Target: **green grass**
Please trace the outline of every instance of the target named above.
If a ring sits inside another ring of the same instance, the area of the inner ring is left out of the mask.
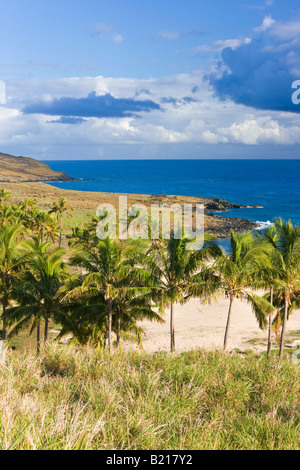
[[[152,355],[138,352],[117,352],[110,356],[107,352],[77,348],[52,346],[38,360],[34,355],[9,352],[7,367],[0,369],[0,385],[2,405],[0,411],[0,447],[7,450],[12,444],[15,449],[147,449],[151,450],[198,449],[299,449],[300,411],[300,368],[287,359],[280,363],[275,358],[270,361],[250,355],[243,357],[237,354],[229,355],[222,352],[208,352],[197,350],[177,355],[162,353]]]

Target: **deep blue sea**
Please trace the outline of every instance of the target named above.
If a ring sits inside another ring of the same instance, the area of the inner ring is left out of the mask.
[[[227,217],[240,217],[263,223],[271,222],[276,217],[281,217],[287,220],[290,218],[295,224],[300,224],[300,160],[137,160],[122,160],[106,161],[47,161],[53,170],[64,171],[70,176],[84,179],[80,181],[57,183],[52,184],[61,188],[86,191],[178,195],[210,197],[221,198],[233,203],[261,206],[261,208],[252,208],[232,210],[222,214]],[[91,177],[95,181],[85,181]]]

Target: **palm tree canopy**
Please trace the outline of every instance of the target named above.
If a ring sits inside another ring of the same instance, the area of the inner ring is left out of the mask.
[[[236,234],[231,230],[230,247],[229,253],[222,252],[217,258],[202,280],[200,275],[199,282],[198,293],[204,297],[204,301],[209,303],[224,295],[228,297],[232,300],[235,298],[242,300],[246,300],[251,306],[256,317],[260,327],[263,328],[267,326],[267,317],[274,309],[272,305],[265,299],[256,294],[255,291],[259,283],[260,278],[259,274],[261,270],[270,267],[270,260],[268,254],[268,250],[261,244],[256,243],[252,233],[246,233]]]
[[[50,243],[40,243],[37,239],[23,243],[23,247],[28,250],[28,269],[25,270],[18,284],[15,288],[14,293],[19,305],[6,311],[10,323],[18,322],[10,333],[9,337],[12,337],[33,320],[32,331],[42,319],[47,320],[52,317],[58,323],[71,325],[67,313],[68,307],[65,308],[61,301],[60,294],[62,284],[67,275],[66,266],[63,260],[65,254],[64,250],[57,248],[50,251]]]

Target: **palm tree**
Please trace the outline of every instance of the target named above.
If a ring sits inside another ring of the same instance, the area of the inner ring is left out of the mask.
[[[26,216],[30,209],[31,210],[37,204],[36,200],[30,199],[32,198],[28,198],[26,199],[20,203],[19,204],[20,209],[22,210],[24,215]]]
[[[73,317],[87,323],[85,328],[89,335],[95,327],[99,333],[104,331],[108,344],[109,351],[112,352],[112,333],[116,330],[117,344],[119,346],[121,333],[129,330],[139,334],[140,329],[136,325],[137,320],[145,317],[151,320],[162,321],[161,317],[152,311],[150,299],[144,296],[152,290],[143,284],[135,275],[133,257],[138,255],[145,243],[136,240],[125,242],[110,239],[100,240],[96,237],[90,239],[86,245],[80,245],[71,261],[73,265],[79,266],[87,273],[83,278],[80,286],[67,294],[67,298],[81,300],[81,306],[73,312]]]
[[[210,255],[214,245],[211,243],[206,244],[203,249],[195,252],[187,250],[187,244],[191,241],[184,237],[176,239],[174,235],[168,240],[156,240],[146,254],[142,254],[136,257],[137,268],[135,276],[141,279],[144,284],[151,287],[151,298],[160,305],[160,312],[164,313],[165,307],[170,307],[170,346],[171,352],[175,352],[175,303],[185,303],[190,297],[189,289],[193,281],[193,277],[199,270],[203,264],[204,260]]]
[[[0,224],[1,228],[5,226],[10,225],[16,224],[18,223],[20,218],[20,214],[16,207],[11,206],[7,205],[1,205],[0,208]]]
[[[53,207],[49,212],[49,214],[57,214],[60,224],[59,245],[59,247],[61,247],[62,237],[62,221],[63,215],[64,213],[69,216],[73,218],[73,213],[72,215],[70,211],[74,210],[71,206],[67,204],[66,199],[66,198],[61,197],[58,203],[54,203]]]
[[[6,201],[10,200],[11,196],[12,195],[8,192],[4,190],[6,189],[1,189],[0,192],[0,206],[2,206],[3,202]]]
[[[68,313],[68,306],[65,307],[61,300],[61,291],[62,284],[67,275],[66,268],[63,258],[65,251],[59,248],[49,251],[50,243],[41,243],[36,240],[26,242],[22,245],[29,251],[28,267],[15,289],[15,296],[20,305],[7,310],[7,317],[11,323],[16,323],[8,337],[10,338],[19,333],[20,330],[32,323],[31,330],[31,334],[36,327],[37,335],[37,352],[39,355],[40,349],[41,336],[40,331],[41,323],[43,320],[45,324],[44,335],[44,344],[47,344],[49,320],[52,319],[57,323],[68,326],[68,328],[73,328]]]
[[[256,239],[257,243],[262,244],[267,249],[270,260],[270,266],[260,270],[259,275],[261,279],[260,283],[262,288],[269,289],[269,293],[264,296],[265,299],[269,301],[272,306],[274,306],[274,287],[279,274],[280,266],[280,261],[278,258],[278,253],[275,247],[277,238],[277,231],[274,225],[270,225],[266,231],[260,232],[256,235]],[[269,360],[271,356],[272,342],[272,330],[273,316],[271,312],[268,321],[268,332],[267,353],[267,357]]]
[[[79,249],[71,261],[73,265],[82,267],[88,273],[85,277],[81,288],[73,291],[73,294],[81,296],[85,293],[94,300],[94,304],[89,306],[90,311],[98,311],[100,315],[105,315],[108,311],[108,322],[107,326],[108,336],[108,343],[109,353],[112,349],[112,328],[113,302],[121,296],[126,290],[126,278],[128,278],[129,269],[129,265],[123,245],[117,240],[112,240],[108,239],[104,240],[95,239],[93,246]],[[103,303],[105,303],[106,308],[104,313],[103,307]]]
[[[57,225],[51,216],[47,213],[36,210],[33,210],[25,216],[24,225],[30,229],[34,233],[41,244],[50,240],[53,242],[58,238],[57,229]]]
[[[65,236],[69,240],[68,245],[71,248],[80,246],[83,247],[91,246],[92,242],[95,237],[87,228],[82,229],[78,227],[74,227],[76,228],[72,228],[72,233]]]
[[[70,317],[73,325],[76,325],[76,334],[74,338],[82,344],[91,344],[98,347],[103,347],[108,339],[108,306],[103,292],[92,286],[83,288],[82,283],[80,288],[75,288],[66,295],[65,299],[73,301],[71,305],[72,312]],[[126,295],[120,295],[112,301],[112,333],[111,345],[113,342],[113,333],[115,333],[116,346],[119,348],[121,343],[121,338],[127,341],[135,341],[141,348],[142,344],[142,335],[143,331],[142,327],[138,325],[138,322],[146,319],[150,321],[164,322],[160,315],[153,310],[151,300],[142,294],[133,296],[124,294]],[[67,328],[62,330],[62,335],[69,332]]]
[[[277,299],[277,303],[278,307],[281,312],[282,324],[280,343],[279,356],[281,361],[283,356],[287,321],[290,313],[297,304],[296,298],[300,289],[300,229],[298,226],[294,227],[291,221],[285,222],[281,219],[276,219],[275,224],[276,237],[265,238],[266,242],[272,247],[278,271],[277,279],[274,280],[275,295]],[[281,298],[281,309],[278,303]]]
[[[261,329],[267,326],[266,316],[271,313],[274,309],[268,301],[254,293],[253,290],[258,286],[258,276],[259,270],[264,269],[268,266],[269,262],[267,251],[262,246],[255,244],[251,233],[243,234],[236,234],[231,230],[230,247],[230,252],[226,255],[223,251],[218,257],[207,274],[207,278],[202,280],[200,275],[199,292],[200,296],[206,295],[205,302],[210,302],[218,299],[222,294],[229,298],[229,307],[224,338],[224,349],[227,348],[233,305],[235,299],[245,299],[251,306]]]
[[[7,226],[3,227],[0,233],[0,273],[1,289],[2,299],[1,297],[3,323],[2,336],[4,342],[6,339],[6,308],[8,307],[9,303],[10,290],[21,264],[24,262],[24,254],[22,255],[20,247],[21,242],[19,237],[23,227],[17,225],[15,226]]]

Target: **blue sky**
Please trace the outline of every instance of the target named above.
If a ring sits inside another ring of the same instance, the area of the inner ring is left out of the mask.
[[[13,0],[9,2],[0,0],[0,151],[31,156],[42,159],[153,158],[300,158],[300,106],[292,103],[292,82],[300,79],[300,8],[297,0],[209,0],[153,0],[149,2],[133,0],[51,0]]]

